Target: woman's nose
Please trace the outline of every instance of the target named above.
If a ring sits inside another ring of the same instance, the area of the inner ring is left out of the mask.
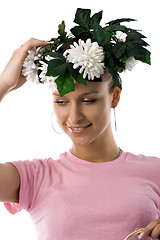
[[[76,104],[75,104],[71,106],[68,117],[69,122],[72,126],[76,126],[75,125],[83,120],[83,115],[81,107]]]

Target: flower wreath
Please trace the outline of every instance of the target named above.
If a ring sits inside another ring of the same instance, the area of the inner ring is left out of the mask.
[[[27,79],[37,83],[46,83],[56,88],[62,96],[74,90],[74,83],[77,82],[86,85],[86,80],[91,81],[102,81],[101,76],[104,72],[105,67],[108,67],[109,72],[112,76],[115,85],[121,89],[122,89],[122,82],[119,73],[120,73],[126,70],[131,70],[139,60],[140,61],[151,65],[150,58],[150,52],[145,47],[150,45],[144,41],[145,36],[140,33],[139,30],[135,30],[120,24],[123,22],[137,21],[134,19],[127,18],[117,19],[106,23],[105,27],[100,27],[100,22],[102,18],[102,11],[95,13],[91,18],[91,10],[78,8],[76,12],[74,21],[77,25],[69,30],[71,33],[68,36],[65,30],[65,21],[58,25],[58,37],[50,40],[50,44],[43,48],[33,48],[28,51],[28,55],[24,61],[23,66],[22,73]],[[70,47],[63,52],[61,51],[63,44],[71,41]]]

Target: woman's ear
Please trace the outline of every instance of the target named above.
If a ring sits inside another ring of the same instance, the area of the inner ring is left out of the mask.
[[[120,98],[121,91],[122,91],[119,87],[115,86],[113,96],[112,102],[112,106],[110,107],[114,108],[118,105]]]

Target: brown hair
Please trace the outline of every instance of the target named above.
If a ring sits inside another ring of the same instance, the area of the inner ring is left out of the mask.
[[[102,81],[107,82],[108,82],[109,93],[110,92],[112,94],[114,92],[115,84],[111,75],[108,70],[108,67],[106,67],[104,73],[101,77]]]

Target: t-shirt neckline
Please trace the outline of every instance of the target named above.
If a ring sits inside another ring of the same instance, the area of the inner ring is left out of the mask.
[[[71,151],[71,150],[70,148],[67,152],[68,158],[70,160],[73,162],[74,162],[85,165],[98,166],[109,166],[117,164],[122,161],[125,160],[127,153],[128,152],[126,152],[122,150],[122,151],[121,155],[117,158],[111,161],[105,162],[94,162],[83,159],[80,158],[74,155]]]

